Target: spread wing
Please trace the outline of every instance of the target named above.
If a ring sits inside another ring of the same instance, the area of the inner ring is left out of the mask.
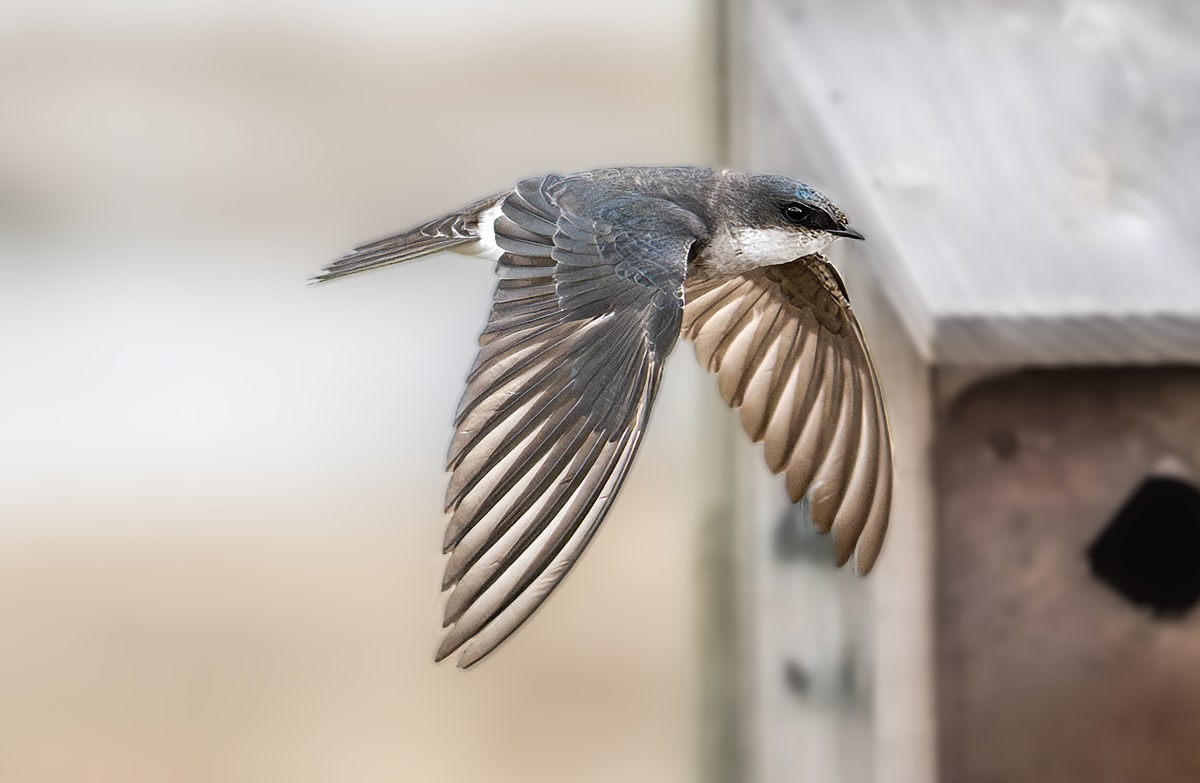
[[[459,666],[470,666],[496,647],[530,616],[564,576],[598,528],[623,481],[640,441],[661,376],[662,363],[680,332],[687,254],[700,228],[694,216],[668,202],[625,193],[598,193],[596,187],[553,176],[523,182],[505,200],[495,228],[502,254],[492,312],[456,420],[456,433],[450,447],[447,510],[453,512],[443,542],[450,555],[442,587],[451,590],[443,622],[451,626],[437,654],[438,661],[464,646]]]
[[[892,487],[892,456],[890,434],[878,380],[860,328],[836,271],[821,255],[809,255],[786,264],[761,268],[730,279],[689,282],[682,333],[694,342],[699,361],[716,374],[723,399],[740,410],[743,427],[754,441],[764,441],[767,464],[774,473],[785,472],[788,492],[794,502],[809,494],[815,523],[823,532],[833,531],[839,565],[855,554],[856,571],[867,573],[879,553],[888,521]]]

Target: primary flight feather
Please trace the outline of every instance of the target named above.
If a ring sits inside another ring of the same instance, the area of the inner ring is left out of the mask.
[[[834,536],[839,565],[854,555],[856,570],[866,574],[879,554],[889,514],[892,483],[891,441],[878,379],[840,277],[820,252],[837,237],[861,239],[839,208],[819,192],[790,178],[694,168],[619,168],[533,178],[412,230],[361,246],[326,268],[313,282],[320,282],[446,250],[495,260],[499,280],[487,326],[456,417],[448,463],[445,589],[450,591],[443,622],[449,629],[436,655],[438,661],[461,649],[459,666],[468,667],[495,649],[533,613],[569,570],[602,522],[635,456],[654,402],[665,358],[681,335],[694,342],[698,359],[716,375],[724,401],[739,409],[745,430],[754,441],[763,441],[769,469],[783,473],[793,501],[809,496],[816,526]]]

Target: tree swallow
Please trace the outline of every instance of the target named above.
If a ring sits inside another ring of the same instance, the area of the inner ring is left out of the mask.
[[[878,379],[842,281],[821,251],[839,236],[863,240],[838,207],[815,189],[787,177],[692,168],[612,168],[569,175],[540,176],[411,230],[358,247],[323,270],[313,284],[447,250],[495,261],[499,280],[487,326],[457,414],[448,462],[445,590],[451,590],[443,616],[448,632],[435,657],[439,661],[462,648],[458,666],[466,668],[490,653],[528,619],[574,564],[606,515],[638,448],[658,388],[664,360],[681,335],[693,341],[699,361],[715,374],[724,400],[739,411],[745,430],[754,441],[763,441],[769,469],[785,473],[790,499],[810,498],[813,520],[822,533],[832,530],[839,566],[854,555],[857,572],[867,573],[880,552],[889,514],[893,478],[890,434]]]

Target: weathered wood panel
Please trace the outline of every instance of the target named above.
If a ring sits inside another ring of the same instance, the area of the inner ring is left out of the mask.
[[[791,95],[781,108],[808,129],[802,142],[819,157],[847,210],[871,241],[889,294],[922,355],[935,363],[1044,365],[1200,361],[1200,179],[1200,47],[1200,5],[1172,0],[1114,0],[1110,2],[994,2],[990,0],[755,0],[743,3],[753,20],[747,45],[761,62],[760,73]]]

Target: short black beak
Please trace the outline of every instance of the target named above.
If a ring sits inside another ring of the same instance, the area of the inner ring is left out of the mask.
[[[854,229],[847,226],[843,228],[829,232],[837,236],[860,240],[865,240],[865,237],[861,233]]]

